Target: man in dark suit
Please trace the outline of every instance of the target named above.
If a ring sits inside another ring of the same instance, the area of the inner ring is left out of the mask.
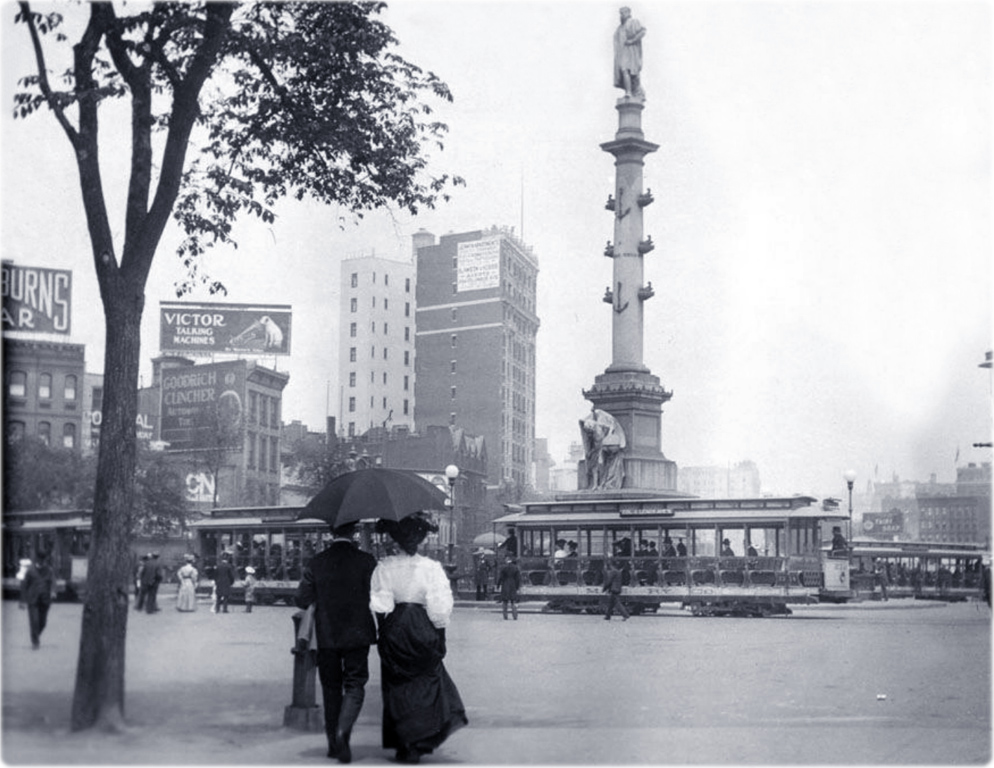
[[[617,607],[622,616],[623,621],[627,621],[629,617],[629,612],[621,600],[620,597],[622,591],[623,577],[623,573],[617,560],[609,561],[605,575],[604,585],[602,591],[608,594],[608,602],[606,611],[605,620],[610,620],[615,607]]]
[[[149,554],[149,559],[143,568],[141,580],[144,597],[144,607],[146,612],[150,614],[158,611],[157,598],[157,594],[159,586],[163,578],[163,574],[159,558],[159,552],[154,552]]]
[[[215,579],[215,588],[217,601],[216,606],[217,613],[227,613],[233,585],[236,580],[236,573],[230,561],[230,556],[226,552],[222,557],[216,568]]]
[[[328,755],[344,763],[351,762],[350,735],[364,700],[364,687],[369,678],[368,660],[369,648],[376,640],[375,622],[370,609],[370,579],[377,562],[371,555],[358,549],[352,539],[357,523],[332,528],[333,540],[326,550],[312,558],[306,567],[296,595],[296,603],[303,609],[315,603],[315,629],[317,644],[317,665],[323,693],[325,726],[329,747]]]

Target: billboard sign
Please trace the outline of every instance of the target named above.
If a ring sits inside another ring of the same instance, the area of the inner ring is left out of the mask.
[[[474,241],[459,242],[457,246],[457,292],[495,288],[500,285],[500,261],[501,237],[497,236]]]
[[[245,363],[241,361],[227,362],[163,370],[161,382],[161,406],[160,439],[168,444],[170,451],[212,446],[229,436],[233,439],[241,425],[244,412],[243,395],[245,388]]]
[[[72,271],[66,270],[20,266],[8,261],[2,261],[2,325],[3,331],[26,331],[69,335],[71,331],[71,303]]]
[[[164,353],[178,353],[184,355],[231,353],[235,354],[282,355],[290,355],[291,321],[291,307],[287,305],[270,305],[174,302],[160,302],[160,351]]]

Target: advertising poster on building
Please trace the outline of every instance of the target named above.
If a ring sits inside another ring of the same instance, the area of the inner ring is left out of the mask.
[[[289,355],[291,334],[291,307],[287,305],[268,305],[176,302],[160,302],[160,352],[165,353],[177,353],[185,356],[202,354],[211,355],[220,353],[255,354],[262,356]]]
[[[208,449],[227,442],[233,442],[239,437],[244,410],[242,399],[245,388],[245,363],[240,360],[222,363],[193,366],[163,371],[161,383],[161,408],[160,439],[168,444],[169,450]]]
[[[4,332],[21,331],[69,335],[71,331],[71,307],[72,271],[15,265],[12,261],[2,261],[2,274],[2,328]]]
[[[868,536],[877,537],[891,538],[904,532],[903,515],[900,510],[893,510],[886,513],[864,513],[862,523],[863,533]]]
[[[459,242],[457,246],[457,292],[495,288],[500,285],[500,237],[491,237],[475,241]]]

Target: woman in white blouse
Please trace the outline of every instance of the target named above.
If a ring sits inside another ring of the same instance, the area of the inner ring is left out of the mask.
[[[379,631],[377,646],[381,661],[381,676],[384,707],[383,726],[383,748],[397,750],[397,762],[418,763],[422,754],[430,753],[453,732],[468,723],[461,698],[443,663],[446,651],[444,631],[451,617],[453,601],[449,580],[440,563],[418,554],[417,549],[428,533],[439,530],[424,513],[418,512],[399,521],[379,520],[376,531],[388,533],[402,551],[380,560],[371,578],[371,609],[377,616]]]

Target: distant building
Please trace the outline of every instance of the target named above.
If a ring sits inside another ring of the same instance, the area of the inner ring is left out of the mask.
[[[563,491],[568,492],[578,490],[578,467],[580,462],[584,460],[584,450],[580,442],[574,442],[570,444],[568,456],[563,464],[555,466],[550,470],[550,491]]]
[[[415,366],[415,268],[413,264],[371,256],[344,259],[341,264],[341,288],[339,359],[339,409],[343,434],[348,437],[355,437],[375,427],[414,426]]]
[[[81,450],[83,438],[83,387],[85,375],[85,346],[77,344],[5,338],[3,344],[4,432],[8,440],[16,440],[26,436],[37,437],[49,445]]]
[[[761,487],[759,471],[755,463],[749,460],[744,460],[733,465],[719,466],[681,466],[678,475],[678,491],[687,495],[712,499],[735,498],[756,498],[761,496]]]
[[[435,236],[423,230],[413,236],[417,263],[417,345],[415,387],[415,419],[417,425],[449,425],[483,437],[490,453],[488,484],[512,483],[521,488],[530,484],[535,448],[536,383],[536,337],[540,325],[536,308],[538,261],[531,249],[518,239],[511,229],[494,227],[488,230],[445,235],[435,242]]]
[[[555,462],[552,458],[548,451],[548,442],[547,438],[538,438],[535,440],[534,463],[534,480],[532,484],[535,489],[540,492],[546,492],[550,490],[551,482],[551,472],[555,466]]]
[[[270,369],[248,360],[240,360],[194,365],[192,360],[175,356],[153,358],[153,386],[139,390],[139,409],[152,411],[153,440],[162,442],[172,460],[185,474],[188,502],[201,511],[217,506],[274,505],[279,503],[281,478],[281,428],[282,394],[290,375]]]

